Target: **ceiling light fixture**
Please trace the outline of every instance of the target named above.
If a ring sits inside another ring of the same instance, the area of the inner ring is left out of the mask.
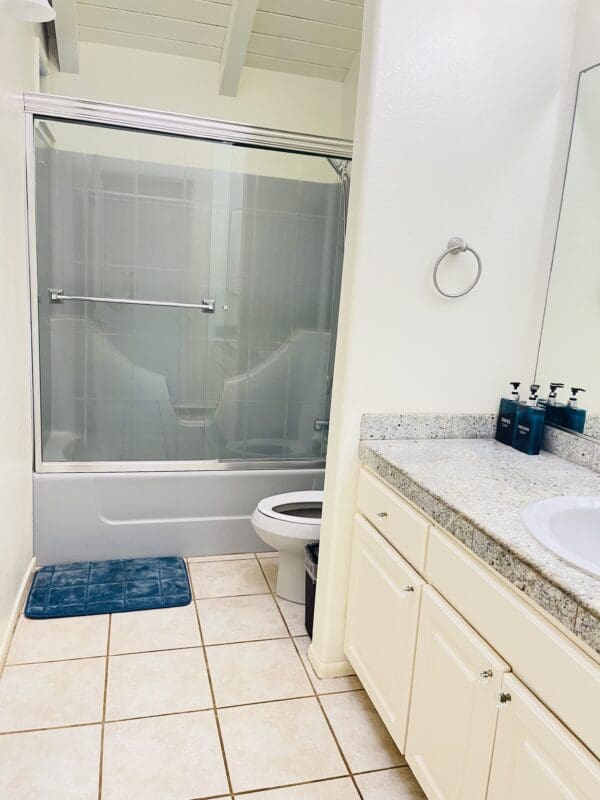
[[[56,13],[47,0],[3,0],[0,3],[0,10],[4,10],[13,17],[21,21],[28,22],[48,22],[56,19]]]

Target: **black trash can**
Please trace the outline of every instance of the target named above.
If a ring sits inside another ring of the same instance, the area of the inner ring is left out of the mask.
[[[308,634],[312,639],[315,602],[318,562],[319,543],[306,545],[305,552],[305,626]]]

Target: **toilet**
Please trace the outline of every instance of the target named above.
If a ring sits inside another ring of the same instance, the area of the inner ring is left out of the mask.
[[[276,594],[284,599],[299,603],[305,603],[305,586],[304,545],[319,541],[323,496],[323,491],[301,491],[267,497],[259,502],[251,517],[251,522],[257,534],[264,543],[279,551],[280,556],[276,590]]]

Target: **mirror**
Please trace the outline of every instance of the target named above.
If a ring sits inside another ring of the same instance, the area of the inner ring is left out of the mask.
[[[540,398],[547,398],[549,382],[562,382],[566,386],[558,391],[558,403],[568,403],[571,387],[582,387],[586,391],[579,394],[578,406],[586,410],[584,434],[600,440],[600,359],[597,351],[600,344],[600,64],[580,74],[569,156],[539,352],[535,382],[540,384]],[[567,418],[559,407],[557,424],[563,427]]]

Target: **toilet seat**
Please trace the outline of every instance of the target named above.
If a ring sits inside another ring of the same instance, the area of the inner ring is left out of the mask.
[[[286,493],[265,498],[258,503],[257,511],[265,516],[285,523],[292,524],[308,525],[313,527],[320,526],[321,520],[321,516],[315,516],[295,515],[292,510],[285,513],[278,512],[276,509],[283,506],[322,505],[323,499],[323,491],[301,491],[299,492]]]
[[[259,538],[272,549],[279,552],[279,560],[276,590],[278,596],[295,603],[305,603],[305,544],[319,542],[323,496],[323,491],[300,491],[268,497],[259,502],[250,519],[251,524]],[[295,509],[299,514],[294,514]]]

